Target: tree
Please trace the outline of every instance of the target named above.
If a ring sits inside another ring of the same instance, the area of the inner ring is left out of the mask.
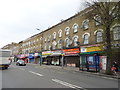
[[[111,74],[111,69],[114,57],[113,59],[113,55],[117,55],[113,52],[111,41],[112,43],[111,29],[110,31],[111,27],[111,24],[112,26],[113,22],[116,22],[120,20],[120,1],[116,2],[112,2],[112,0],[106,0],[106,2],[102,2],[101,0],[95,0],[93,1],[86,1],[86,5],[91,9],[91,13],[90,11],[89,14],[86,15],[86,17],[93,20],[93,19],[97,22],[103,26],[104,30],[104,43],[103,41],[105,48],[105,53],[107,57],[107,68],[106,72],[107,74]],[[98,19],[94,18],[96,15],[100,16],[101,20],[96,20]]]

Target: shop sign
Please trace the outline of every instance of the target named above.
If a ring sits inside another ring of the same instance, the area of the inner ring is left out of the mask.
[[[54,55],[61,55],[62,53],[62,51],[61,50],[57,50],[55,51],[51,51],[51,55],[53,56]]]
[[[38,53],[35,53],[34,56],[38,56]]]
[[[86,48],[86,52],[90,52],[97,51],[103,51],[103,46],[95,46],[91,47],[88,47]]]
[[[86,52],[86,48],[85,47],[81,47],[81,52]]]
[[[42,55],[51,55],[51,51],[44,51],[46,52],[42,52]]]
[[[103,51],[104,49],[103,50],[103,45],[98,45],[100,46],[94,45],[96,46],[88,46],[84,47],[86,46],[81,47],[81,52],[90,52],[99,51]]]
[[[76,54],[80,53],[80,52],[79,48],[76,48],[72,49],[67,49],[63,50],[65,54],[65,55],[69,55]]]

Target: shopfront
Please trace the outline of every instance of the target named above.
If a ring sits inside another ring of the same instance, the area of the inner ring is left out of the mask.
[[[48,65],[51,60],[49,57],[51,55],[51,51],[43,51],[42,54],[42,64],[47,64]]]
[[[80,51],[79,48],[74,48],[72,49],[65,49],[63,50],[64,54],[64,61],[63,61],[65,66],[75,67],[79,67],[80,61],[79,63],[80,59],[79,55]]]
[[[100,66],[101,58],[100,57],[102,56],[103,50],[103,45],[98,45],[97,43],[97,45],[83,46],[81,46],[80,61],[80,70],[92,71],[99,72],[101,70]]]
[[[34,63],[34,53],[30,53],[28,57],[28,62],[30,63]]]
[[[54,50],[56,51],[51,51],[50,59],[51,58],[50,64],[53,65],[61,65],[61,61],[62,55],[61,57],[62,53],[62,50]]]

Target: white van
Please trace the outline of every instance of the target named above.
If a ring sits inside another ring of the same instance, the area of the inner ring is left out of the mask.
[[[0,50],[0,69],[8,69],[9,66],[11,62],[11,60],[9,60],[9,59],[11,55],[11,50],[1,49]]]

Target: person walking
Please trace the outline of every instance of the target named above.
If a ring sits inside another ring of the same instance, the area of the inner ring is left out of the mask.
[[[118,78],[118,65],[116,61],[115,62],[114,60],[113,65],[111,69]]]

